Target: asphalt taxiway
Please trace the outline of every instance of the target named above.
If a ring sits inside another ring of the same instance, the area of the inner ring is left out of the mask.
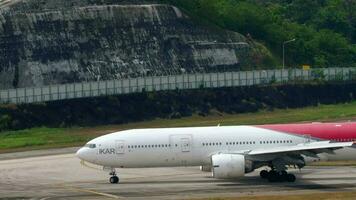
[[[298,179],[296,183],[270,183],[258,177],[258,172],[254,172],[239,180],[218,180],[210,177],[210,173],[200,171],[198,167],[174,168],[132,169],[118,169],[121,183],[116,185],[108,184],[108,173],[95,166],[83,166],[73,153],[67,154],[44,156],[44,152],[38,155],[34,153],[35,157],[31,157],[31,153],[27,153],[27,158],[14,158],[22,154],[0,155],[0,198],[13,199],[125,199],[186,199],[212,197],[263,195],[282,195],[306,193],[356,191],[356,167],[306,167],[302,171],[293,170]]]

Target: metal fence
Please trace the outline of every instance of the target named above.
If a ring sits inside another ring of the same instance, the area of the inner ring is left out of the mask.
[[[0,90],[0,103],[16,103],[14,104],[41,102],[69,99],[123,94],[134,93],[145,91],[156,91],[182,89],[213,88],[226,87],[247,86],[265,84],[299,82],[316,80],[327,81],[356,81],[356,68],[320,68],[318,69],[307,70],[297,69],[273,70],[245,71],[237,72],[212,73],[196,74],[186,74],[167,76],[143,77],[128,79],[115,80],[92,82],[86,82],[70,84],[54,85],[31,88],[21,88],[4,90]]]

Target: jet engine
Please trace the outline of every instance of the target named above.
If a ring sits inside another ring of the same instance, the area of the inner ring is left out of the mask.
[[[245,169],[246,165],[245,158],[243,155],[233,154],[217,154],[212,156],[213,176],[215,178],[223,179],[227,179],[236,178],[244,176],[244,175],[246,171]]]

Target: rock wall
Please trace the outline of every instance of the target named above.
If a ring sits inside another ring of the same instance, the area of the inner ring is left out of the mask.
[[[93,0],[60,0],[25,0],[0,9],[0,89],[19,87],[29,87],[53,84],[112,79],[116,78],[209,71],[238,70],[239,66],[246,63],[251,49],[245,38],[237,33],[229,32],[196,24],[177,8],[169,5],[153,4],[147,4],[152,2],[135,1]]]

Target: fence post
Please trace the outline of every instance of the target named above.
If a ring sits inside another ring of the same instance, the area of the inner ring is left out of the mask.
[[[231,86],[234,87],[235,83],[235,82],[234,78],[236,74],[235,73],[237,72],[231,72]]]
[[[7,101],[10,102],[10,90],[7,90]]]
[[[227,85],[226,72],[224,72],[224,87],[228,86]]]
[[[100,81],[98,79],[97,84],[97,88],[98,96],[101,96],[100,85]]]
[[[57,85],[57,92],[56,90],[57,94],[57,100],[58,100],[62,99],[60,98],[59,89],[59,85],[57,83],[56,87]]]
[[[248,71],[245,71],[245,85],[246,87],[249,83],[248,78]]]
[[[124,94],[125,92],[125,90],[123,84],[123,79],[121,79],[121,94]]]
[[[108,81],[106,79],[105,84],[105,95],[108,95]]]
[[[132,93],[132,87],[131,80],[133,79],[129,78],[129,92],[127,93]]]
[[[136,77],[136,88],[137,92],[142,92],[142,88],[139,87],[139,77]]]
[[[25,103],[29,103],[27,101],[27,88],[24,88],[24,97]]]
[[[31,103],[35,102],[35,88],[33,86],[32,91],[32,102],[29,103]]]
[[[93,96],[92,82],[89,82],[89,95],[92,96]]]
[[[85,97],[84,88],[84,84],[85,83],[81,82],[81,97],[84,98]]]
[[[49,91],[48,89],[49,93],[49,101],[52,101],[52,89],[50,85],[48,87]]]
[[[178,88],[177,87],[177,75],[174,75],[174,89]]]
[[[43,87],[39,87],[41,88],[40,92],[41,90],[40,96],[41,94],[41,102],[43,102]]]
[[[239,71],[238,74],[238,85],[236,86],[241,86],[242,85],[241,76],[241,71]]]
[[[159,86],[159,90],[157,91],[161,91],[162,89],[162,76],[158,77],[161,79],[159,79],[160,81]]]

